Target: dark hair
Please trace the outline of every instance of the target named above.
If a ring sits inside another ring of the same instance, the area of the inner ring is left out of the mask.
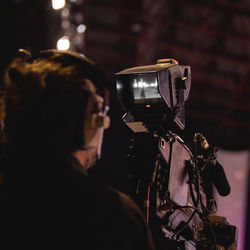
[[[20,55],[16,57],[8,67],[4,77],[4,84],[1,93],[0,107],[1,109],[1,115],[5,122],[5,128],[9,140],[11,144],[23,147],[26,146],[34,147],[38,146],[47,147],[66,152],[71,152],[82,147],[83,143],[83,131],[84,117],[87,101],[89,97],[95,90],[100,95],[104,97],[106,92],[107,83],[104,75],[91,60],[76,53],[53,50],[42,51],[38,55],[31,57],[26,51],[21,50]],[[86,79],[90,80],[94,85],[90,84]]]

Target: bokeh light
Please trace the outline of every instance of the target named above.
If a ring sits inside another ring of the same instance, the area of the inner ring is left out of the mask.
[[[70,47],[70,41],[68,36],[64,36],[60,38],[57,42],[57,49],[60,50],[68,50]]]
[[[52,6],[54,10],[62,9],[65,5],[65,0],[52,0]]]
[[[85,32],[86,30],[86,25],[82,24],[80,24],[79,26],[78,24],[77,31],[79,34],[80,34]]]

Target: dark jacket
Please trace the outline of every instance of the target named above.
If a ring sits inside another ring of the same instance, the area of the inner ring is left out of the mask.
[[[35,159],[26,161],[20,157],[10,162],[8,177],[5,182],[3,204],[4,211],[3,236],[9,248],[14,244],[21,248],[35,249],[39,247],[59,249],[62,248],[74,249],[103,250],[140,250],[138,249],[150,250],[154,249],[151,236],[142,213],[132,200],[128,196],[105,185],[98,183],[90,177],[83,171],[79,162],[74,157],[61,158],[55,157]]]

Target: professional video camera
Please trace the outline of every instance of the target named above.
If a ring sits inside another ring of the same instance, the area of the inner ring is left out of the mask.
[[[158,249],[236,249],[237,241],[237,228],[229,224],[224,217],[216,215],[216,202],[213,196],[213,186],[215,186],[220,195],[225,196],[230,193],[230,187],[223,168],[216,160],[216,148],[211,147],[204,136],[200,133],[194,133],[194,148],[191,152],[190,148],[177,133],[185,128],[185,101],[187,101],[191,84],[191,70],[189,66],[180,66],[175,59],[161,59],[154,65],[134,67],[116,73],[116,79],[117,93],[126,111],[123,120],[134,133],[128,152],[128,174],[129,184],[128,193],[140,207],[145,214],[146,219],[151,228]]]

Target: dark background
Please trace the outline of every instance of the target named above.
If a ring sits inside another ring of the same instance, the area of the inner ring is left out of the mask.
[[[190,1],[174,0],[81,0],[73,1],[67,0],[70,7],[70,15],[68,19],[71,24],[71,31],[80,23],[84,23],[87,29],[83,36],[81,44],[73,48],[96,61],[104,70],[111,84],[115,86],[114,74],[122,69],[141,65],[154,64],[159,58],[174,58],[182,65],[191,65],[192,81],[190,95],[186,105],[186,129],[178,133],[191,145],[194,132],[202,132],[210,144],[226,150],[242,150],[250,148],[250,23],[250,0],[235,1],[231,0]],[[36,52],[37,50],[55,48],[57,40],[68,31],[61,27],[61,10],[53,11],[50,0],[11,0],[2,2],[0,10],[1,26],[1,40],[0,63],[1,73],[19,48],[23,48]],[[117,168],[117,164],[123,165],[131,132],[120,120],[123,112],[117,100],[112,99],[110,114],[112,119],[111,128],[105,135],[103,158],[104,165],[108,168],[117,175],[123,172]],[[108,174],[107,178],[118,185],[122,183]]]
[[[244,0],[191,0],[187,1],[181,0],[78,0],[74,4],[71,0],[71,11],[70,22],[76,26],[80,16],[87,29],[82,38],[82,44],[74,49],[84,54],[99,63],[106,73],[111,84],[115,85],[114,74],[123,69],[140,65],[154,64],[159,58],[174,58],[182,65],[190,65],[192,73],[192,82],[190,94],[186,107],[186,129],[179,133],[188,143],[192,143],[193,132],[202,132],[210,144],[226,150],[249,150],[250,144],[250,0]],[[56,48],[56,42],[64,33],[61,24],[61,13],[52,9],[50,0],[10,0],[1,2],[0,12],[1,36],[0,67],[2,73],[5,67],[20,47],[33,51],[44,49]],[[112,99],[110,115],[112,120],[111,127],[105,134],[103,160],[95,170],[107,181],[122,190],[127,179],[124,175],[127,149],[132,132],[121,121],[122,110],[116,99]]]
[[[225,149],[235,150],[248,149],[250,145],[250,60],[250,5],[249,0],[234,1],[230,0],[205,1],[143,0],[78,0],[76,4],[72,2],[71,21],[76,24],[74,17],[81,13],[87,28],[84,38],[84,45],[75,49],[98,62],[105,71],[110,81],[114,85],[114,74],[123,69],[140,65],[154,64],[158,58],[174,58],[184,65],[190,65],[192,70],[192,83],[190,95],[186,107],[187,130],[201,131],[205,133],[211,143]],[[49,0],[11,0],[2,2],[0,10],[1,26],[1,52],[0,63],[1,71],[19,47],[34,51],[41,49],[56,48],[57,39],[64,33],[61,24],[60,11],[54,11]]]

